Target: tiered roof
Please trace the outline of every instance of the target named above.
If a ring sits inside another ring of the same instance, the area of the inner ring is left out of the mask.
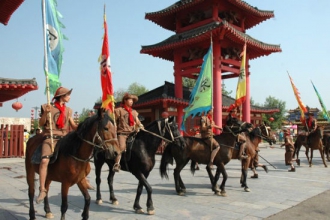
[[[194,45],[198,42],[203,42],[203,41],[211,39],[211,35],[214,37],[224,31],[224,37],[229,40],[239,44],[243,45],[246,39],[247,45],[247,51],[249,55],[249,59],[253,59],[257,58],[261,56],[268,55],[274,52],[282,52],[280,45],[268,44],[255,39],[248,35],[235,29],[235,28],[226,21],[217,22],[217,21],[185,32],[173,35],[165,40],[159,43],[151,45],[146,46],[142,46],[141,53],[150,54],[157,57],[170,61],[174,61],[174,55],[173,50],[177,48],[182,48],[182,46]]]
[[[25,0],[1,0],[0,3],[0,23],[7,25],[11,16],[15,11],[23,2]]]
[[[0,103],[3,102],[18,98],[19,97],[31,91],[36,90],[38,89],[38,85],[35,78],[31,79],[18,79],[0,78]]]
[[[159,25],[164,28],[172,31],[176,31],[175,18],[175,14],[180,11],[188,9],[192,7],[198,7],[198,5],[202,4],[207,0],[181,0],[162,10],[154,12],[146,13],[145,18]],[[224,0],[226,1],[221,0],[221,4],[225,4],[229,8],[235,7],[238,8],[244,12],[246,12],[245,25],[245,29],[249,29],[258,24],[270,18],[274,17],[274,11],[261,10],[256,7],[254,7],[243,1],[239,0]]]

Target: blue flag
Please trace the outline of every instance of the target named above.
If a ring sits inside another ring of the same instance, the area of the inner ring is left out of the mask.
[[[47,54],[44,56],[47,56],[47,66],[44,60],[45,73],[49,79],[49,84],[50,94],[54,94],[56,90],[61,84],[59,80],[61,70],[62,62],[62,56],[64,51],[63,44],[63,40],[66,37],[62,34],[61,29],[65,27],[58,19],[62,17],[56,8],[57,4],[56,0],[45,0],[45,15],[46,24],[44,28],[46,28],[46,48]]]
[[[316,88],[313,83],[314,82],[311,82],[316,93],[318,97],[319,102],[322,108],[322,114],[324,119],[325,119],[329,122],[330,120],[329,115],[322,99]]]
[[[212,108],[212,102],[213,84],[212,80],[213,66],[213,60],[212,43],[207,53],[204,57],[202,66],[198,78],[190,96],[190,101],[188,107],[184,109],[184,113],[183,120],[181,126],[181,130],[185,131],[185,120],[190,116],[195,117],[197,114],[206,113]]]

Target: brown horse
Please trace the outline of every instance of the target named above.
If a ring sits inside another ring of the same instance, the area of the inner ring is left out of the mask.
[[[323,130],[324,128],[321,126],[317,126],[316,130],[315,131],[310,133],[309,137],[310,143],[307,143],[307,138],[306,134],[299,134],[294,144],[295,149],[294,154],[294,156],[295,154],[297,159],[299,159],[299,152],[302,145],[306,148],[305,154],[309,163],[309,167],[312,167],[312,163],[313,153],[314,150],[319,150],[321,155],[322,160],[325,167],[327,167],[327,165],[324,156],[323,146],[322,142]],[[311,155],[309,159],[308,152],[309,154],[309,149],[311,149]]]
[[[324,153],[327,159],[327,161],[330,161],[330,133],[325,133],[323,136],[322,141],[324,148]]]
[[[113,158],[116,154],[120,152],[118,141],[116,137],[116,129],[112,120],[108,115],[108,113],[101,110],[99,110],[97,115],[87,118],[84,122],[80,123],[76,131],[71,132],[58,141],[56,148],[58,151],[57,159],[49,164],[45,187],[48,193],[51,182],[52,181],[62,182],[61,189],[62,200],[61,209],[61,219],[64,220],[68,205],[68,193],[69,189],[72,185],[77,184],[84,197],[85,203],[82,215],[82,219],[85,220],[89,218],[89,208],[91,199],[87,189],[87,183],[85,178],[89,173],[91,169],[89,161],[90,161],[94,149],[106,151],[109,158]],[[34,184],[35,174],[39,172],[39,164],[32,163],[32,159],[36,150],[41,144],[44,138],[42,134],[32,137],[27,143],[25,163],[28,187],[28,193],[30,206],[29,213],[30,219],[35,219],[35,212],[33,200],[34,198],[35,188]],[[48,195],[44,198],[44,209],[46,213],[46,218],[52,218],[53,216],[49,206]]]
[[[176,165],[174,172],[175,187],[178,195],[184,195],[186,191],[185,186],[181,178],[180,173],[184,166],[188,163],[190,159],[192,160],[191,167],[191,172],[194,173],[196,162],[203,164],[209,164],[210,150],[203,140],[199,138],[186,136],[185,138],[187,147],[183,151],[174,144],[170,144],[166,147],[161,160],[160,171],[161,177],[168,178],[167,169],[168,163],[173,164],[173,158],[175,159]],[[226,196],[225,185],[228,176],[225,169],[225,165],[232,159],[238,159],[239,150],[234,147],[238,135],[242,130],[246,131],[246,129],[252,125],[248,123],[237,126],[235,123],[233,126],[225,126],[223,132],[219,135],[215,136],[215,138],[221,146],[219,152],[214,160],[214,164],[217,168],[215,176],[214,177],[211,170],[208,166],[206,167],[212,186],[212,190],[218,195]],[[266,135],[261,133],[261,129],[256,127],[253,131],[246,133],[245,152],[248,157],[242,161],[242,174],[241,183],[245,190],[246,191],[250,191],[246,183],[247,173],[250,161],[254,157],[256,148],[261,141],[261,137]],[[220,186],[220,191],[217,182],[221,173],[223,176],[223,180]]]

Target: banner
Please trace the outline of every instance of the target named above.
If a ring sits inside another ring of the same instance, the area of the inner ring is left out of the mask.
[[[60,80],[59,80],[61,69],[64,49],[63,44],[63,39],[67,38],[62,34],[61,29],[65,27],[59,20],[62,16],[56,9],[57,4],[56,0],[45,0],[45,14],[42,15],[46,17],[45,18],[46,24],[44,28],[46,29],[46,38],[45,43],[46,51],[44,63],[45,74],[48,75],[49,83],[49,88],[50,94],[54,94],[57,88],[61,86]]]
[[[110,57],[107,28],[106,15],[104,11],[104,35],[103,39],[102,52],[99,58],[100,66],[101,77],[102,97],[102,105],[101,107],[107,110],[109,110],[110,116],[114,111],[114,94],[112,82],[112,78],[110,66]]]
[[[235,103],[229,106],[228,110],[227,110],[228,112],[235,108],[240,106],[245,102],[246,98],[246,42],[245,42],[241,56],[242,57],[240,69],[240,74],[238,78],[238,82],[236,92],[236,96]]]
[[[327,120],[329,123],[330,121],[330,120],[328,112],[321,97],[312,81],[311,82],[318,98],[320,104],[322,108],[322,112],[323,118]]]
[[[307,109],[301,100],[298,90],[294,84],[292,79],[289,74],[288,72],[288,76],[289,76],[293,91],[299,106],[301,113],[301,117],[300,119],[303,123],[305,119],[305,114],[307,111]]]
[[[185,131],[185,120],[190,116],[195,117],[197,114],[206,113],[212,108],[212,104],[213,82],[212,78],[213,68],[213,60],[212,43],[207,53],[204,57],[202,66],[197,80],[195,86],[192,91],[190,97],[190,101],[188,107],[184,109],[184,113],[183,120],[181,126],[181,130]]]

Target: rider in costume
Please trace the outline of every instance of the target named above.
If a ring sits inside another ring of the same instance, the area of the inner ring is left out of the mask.
[[[136,110],[132,109],[132,106],[134,102],[138,101],[138,97],[137,96],[127,93],[123,96],[121,106],[115,109],[115,116],[117,127],[117,133],[119,145],[121,152],[127,151],[126,150],[126,141],[129,135],[134,132],[138,132],[140,128],[143,128],[143,124],[140,121],[138,117],[138,113]],[[115,159],[115,165],[114,163],[113,171],[118,172],[120,171],[120,165],[121,155],[123,154],[118,154],[116,158]]]

